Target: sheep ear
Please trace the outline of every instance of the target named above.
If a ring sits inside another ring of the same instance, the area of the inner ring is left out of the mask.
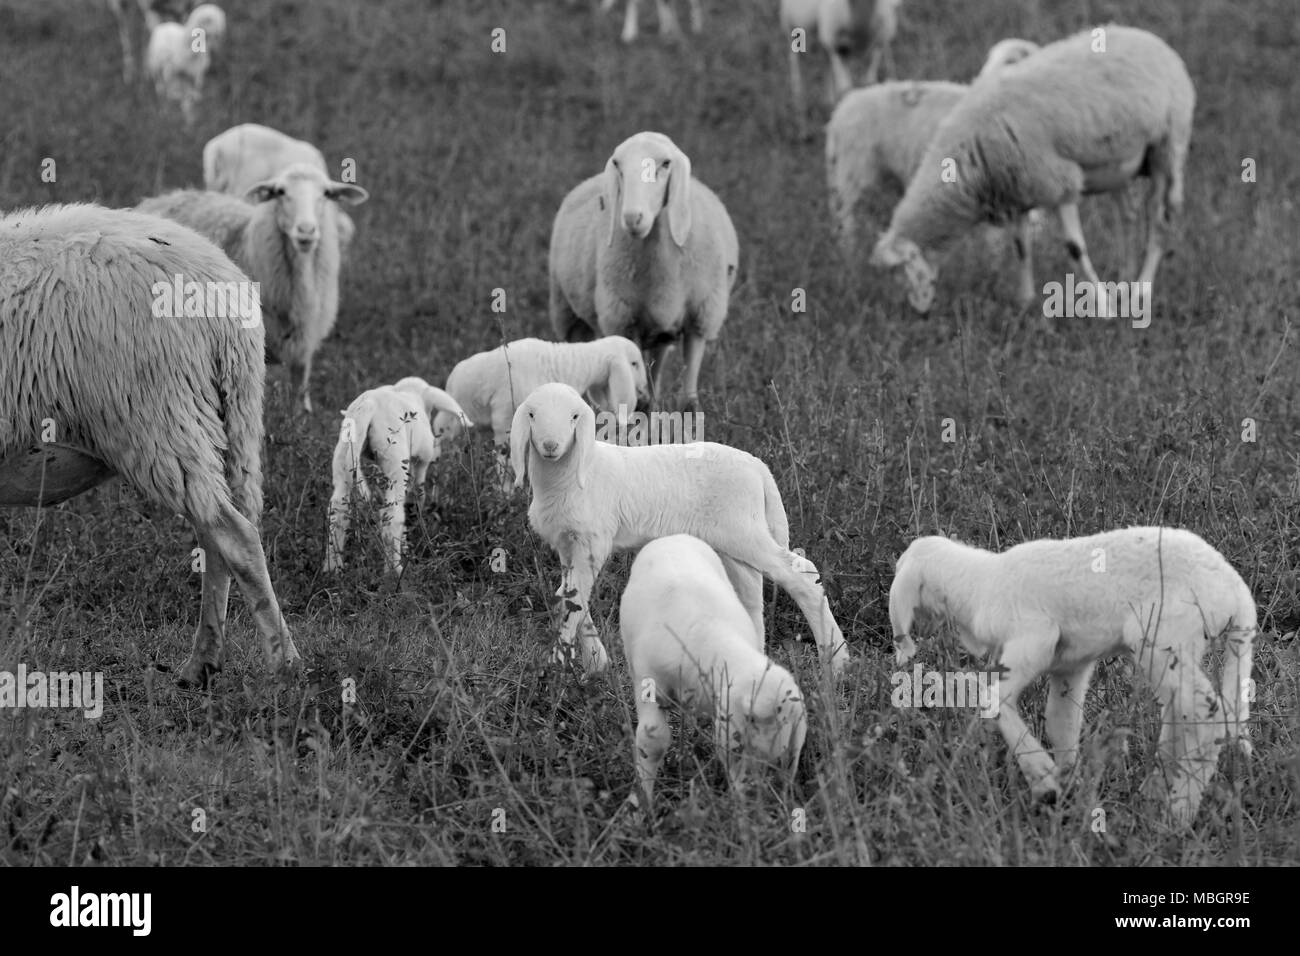
[[[324,193],[327,198],[337,202],[341,202],[351,205],[357,205],[366,201],[369,197],[368,191],[361,187],[354,184],[348,184],[331,181],[327,186]]]
[[[511,462],[515,475],[514,488],[523,488],[525,477],[529,446],[531,437],[531,423],[529,417],[529,408],[526,402],[521,404],[514,414],[510,431]]]
[[[284,194],[284,189],[279,183],[273,180],[268,180],[256,184],[247,190],[244,197],[249,201],[255,203],[262,203],[279,197]]]
[[[458,402],[442,389],[432,386],[425,386],[423,393],[423,400],[426,408],[426,412],[431,420],[434,416],[436,411],[445,411],[458,417],[463,423],[467,421],[467,417]]]
[[[692,177],[690,160],[681,150],[674,148],[673,164],[667,189],[668,194],[666,203],[669,220],[670,233],[675,243],[680,247],[686,243],[692,227],[691,198],[691,187]]]
[[[620,428],[626,427],[628,412],[635,409],[637,398],[635,381],[630,363],[624,355],[616,354],[609,357],[607,387],[610,403],[616,413]]]
[[[615,164],[612,155],[605,166],[605,181],[603,189],[603,198],[607,208],[608,218],[608,224],[607,245],[612,245],[618,225],[618,221],[622,208],[622,172]]]
[[[590,472],[595,444],[595,425],[594,412],[583,402],[583,409],[579,421],[575,427],[575,451],[577,462],[577,484],[580,489],[586,489]]]

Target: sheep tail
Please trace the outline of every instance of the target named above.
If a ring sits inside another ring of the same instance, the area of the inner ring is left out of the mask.
[[[1249,718],[1251,698],[1255,695],[1251,678],[1253,657],[1253,640],[1257,633],[1257,609],[1248,587],[1242,582],[1236,611],[1231,624],[1226,633],[1220,691],[1227,711],[1228,729],[1244,755],[1249,756],[1253,749],[1246,724]]]
[[[779,489],[769,468],[763,466],[764,506],[767,526],[772,536],[782,548],[789,549],[789,529],[788,520]]]
[[[218,386],[224,401],[223,416],[226,438],[225,474],[232,501],[237,510],[255,526],[259,524],[263,506],[262,446],[264,435],[263,402],[265,372],[260,342],[255,349],[231,350],[229,361],[218,361]]]

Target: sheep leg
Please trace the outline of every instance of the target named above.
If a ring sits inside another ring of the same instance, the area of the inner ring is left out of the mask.
[[[807,119],[806,92],[802,75],[800,58],[802,54],[791,47],[789,54],[789,66],[792,96],[798,136],[802,140],[807,140],[810,136],[807,126]]]
[[[638,8],[640,0],[628,0],[625,15],[624,24],[621,36],[621,41],[626,44],[634,42],[638,33]]]
[[[1027,307],[1035,300],[1037,292],[1034,282],[1032,256],[1033,225],[1028,215],[1021,215],[1015,223],[1013,240],[1018,261],[1017,302],[1022,308]]]
[[[838,677],[849,658],[843,635],[834,618],[819,580],[819,572],[813,563],[780,546],[775,540],[771,540],[767,550],[752,561],[747,556],[743,560],[777,583],[795,600],[811,629],[824,663],[829,663],[833,675]]]
[[[347,536],[351,526],[353,501],[366,497],[369,490],[360,469],[360,463],[353,453],[355,446],[351,443],[340,442],[336,450],[333,465],[333,490],[329,507],[329,527],[323,572],[328,574],[341,570]]]
[[[1097,317],[1109,317],[1114,315],[1114,309],[1108,298],[1103,299],[1101,281],[1089,257],[1081,228],[1077,203],[1071,202],[1060,205],[1057,212],[1066,241],[1067,253],[1083,273],[1086,280],[1093,284],[1096,301]]]
[[[1084,714],[1084,701],[1095,667],[1096,661],[1092,661],[1070,672],[1050,675],[1049,692],[1045,710],[1047,737],[1054,747],[1054,758],[1058,770],[1063,772],[1071,768],[1076,761]]]
[[[730,582],[742,604],[750,616],[754,626],[756,639],[755,648],[762,652],[765,638],[763,595],[763,579],[761,573],[753,568],[724,554],[718,554]]]
[[[298,361],[289,361],[289,368],[291,379],[295,393],[301,403],[302,409],[309,414],[313,411],[309,390],[309,382],[311,367],[311,357],[307,356]]]
[[[659,22],[659,32],[661,36],[678,36],[681,32],[679,22],[670,0],[657,0],[657,10]]]
[[[865,71],[864,81],[865,85],[873,85],[879,82],[879,77],[882,52],[880,46],[873,46],[871,50],[868,65]]]
[[[830,55],[830,61],[832,85],[832,94],[829,105],[833,108],[838,101],[842,97],[853,88],[853,78],[846,61],[838,52],[832,51]]]
[[[1153,648],[1149,640],[1142,648],[1147,651],[1144,669],[1162,706],[1162,729],[1159,746],[1163,774],[1167,784],[1170,815],[1178,826],[1189,826],[1195,817],[1203,794],[1216,768],[1225,713],[1222,699],[1199,665],[1200,652],[1199,641],[1194,639]],[[1200,630],[1199,620],[1192,626]]]
[[[696,332],[687,331],[684,336],[683,349],[683,357],[685,366],[682,411],[693,414],[699,412],[698,382],[706,347],[706,342],[702,335]]]
[[[1060,792],[1056,766],[1051,756],[1027,727],[1017,709],[1018,699],[1024,688],[1050,666],[1059,635],[1059,629],[1052,625],[1046,625],[1041,628],[1025,631],[1003,644],[999,662],[1004,671],[998,685],[999,704],[998,725],[1008,747],[1017,760],[1022,773],[1030,784],[1032,799],[1054,801]]]
[[[608,666],[608,655],[589,616],[591,595],[596,579],[608,556],[608,549],[598,550],[591,547],[589,542],[567,536],[561,540],[558,548],[563,568],[561,585],[556,593],[562,600],[562,622],[558,645],[552,655],[553,663],[561,663],[571,654],[581,637],[580,647],[584,678],[605,671]]]
[[[499,440],[494,443],[495,454],[494,459],[494,471],[503,495],[508,498],[513,494],[513,485],[512,468],[510,462],[510,450],[507,436],[504,441]]]
[[[385,456],[381,463],[385,479],[383,492],[384,502],[380,514],[380,536],[383,546],[386,569],[394,575],[400,575],[403,570],[402,554],[405,535],[405,506],[410,479],[411,463],[408,457],[397,457],[401,452]]]
[[[299,655],[283,617],[268,574],[265,559],[257,529],[228,502],[218,504],[219,514],[215,520],[205,523],[195,522],[201,540],[207,539],[212,545],[207,558],[210,567],[213,553],[217,555],[240,588],[263,642],[266,657],[272,669],[289,665],[299,660]]]
[[[1147,243],[1142,267],[1138,277],[1139,283],[1152,283],[1162,257],[1165,236],[1168,226],[1168,217],[1166,207],[1166,192],[1169,180],[1168,174],[1161,169],[1152,173],[1146,205],[1147,227]],[[1123,198],[1128,199],[1127,192]]]
[[[635,738],[635,770],[638,781],[645,798],[645,809],[649,809],[653,800],[653,791],[655,779],[671,741],[671,728],[659,703],[654,689],[644,690],[638,680],[636,684],[637,704],[637,726]]]
[[[204,556],[200,623],[195,634],[191,655],[179,672],[178,683],[182,686],[208,687],[212,675],[222,670],[224,661],[224,641],[231,576],[218,548],[207,535],[199,533],[199,544]]]
[[[672,341],[665,339],[656,342],[642,349],[646,354],[653,401],[657,402],[661,401],[660,397],[663,393],[667,354],[672,346]]]

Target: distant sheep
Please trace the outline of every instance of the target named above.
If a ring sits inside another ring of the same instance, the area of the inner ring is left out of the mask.
[[[925,614],[951,624],[964,649],[977,656],[996,651],[1001,666],[999,727],[1037,798],[1056,798],[1060,774],[1076,762],[1085,695],[1097,661],[1124,652],[1136,660],[1163,707],[1160,743],[1173,818],[1189,825],[1216,765],[1221,739],[1237,742],[1248,755],[1249,685],[1257,617],[1250,589],[1220,553],[1190,531],[1140,526],[1070,540],[1042,540],[1025,543],[998,554],[935,536],[916,539],[899,559],[890,593],[890,613],[899,665],[914,656],[917,615]],[[1018,696],[1044,671],[1051,679],[1045,719],[1056,760],[1030,732],[1017,711]],[[1216,692],[1200,665],[1208,636],[1226,635],[1220,691]]]
[[[601,409],[621,416],[620,409],[632,410],[648,396],[647,372],[639,347],[623,336],[608,336],[589,343],[555,343],[533,338],[523,339],[471,356],[455,365],[445,387],[475,425],[492,430],[498,454],[498,476],[507,495],[513,481],[506,471],[511,423],[518,405],[539,386],[548,382],[563,382],[583,393],[592,393]],[[441,411],[434,423],[434,430],[453,437],[460,431],[456,415]]]
[[[1079,223],[1078,200],[1085,193],[1120,190],[1137,175],[1150,176],[1147,251],[1138,282],[1151,283],[1161,257],[1165,236],[1183,203],[1183,167],[1190,138],[1195,93],[1181,58],[1162,41],[1146,31],[1111,25],[1055,42],[1009,68],[976,83],[941,123],[871,259],[872,265],[888,268],[904,266],[912,306],[923,313],[932,306],[937,269],[928,258],[980,222],[1005,223],[1036,207],[1057,209],[1069,254],[1096,291],[1103,288],[1088,255]],[[1114,314],[1106,296],[1097,295],[1098,314]]]
[[[384,477],[380,535],[383,541],[386,566],[391,574],[401,575],[405,525],[404,505],[409,491],[423,497],[429,465],[440,457],[440,441],[430,426],[434,414],[446,414],[467,425],[467,419],[457,403],[447,393],[416,377],[408,377],[391,386],[383,386],[361,393],[344,412],[332,465],[333,490],[329,513],[329,537],[323,570],[326,574],[341,570],[353,503],[371,493],[361,469],[362,458],[374,460]]]
[[[659,31],[661,36],[679,36],[681,32],[678,19],[673,8],[673,0],[655,0],[658,15]],[[626,0],[626,10],[621,39],[625,44],[634,42],[638,34],[639,9],[643,0]],[[691,28],[692,32],[697,34],[702,31],[703,23],[701,0],[689,0]],[[602,0],[601,8],[602,12],[608,12],[618,0]]]
[[[175,280],[223,290],[248,286],[247,276],[211,243],[181,225],[137,213],[84,204],[15,211],[0,217],[0,506],[48,506],[73,497],[116,473],[160,507],[185,516],[195,528],[204,559],[201,617],[191,656],[178,673],[182,682],[203,685],[223,666],[227,600],[232,577],[240,587],[272,667],[291,663],[299,658],[270,582],[257,527],[262,508],[263,336],[254,297],[247,314],[167,314]]]
[[[829,58],[830,66],[829,100],[832,105],[852,89],[855,83],[847,61],[865,54],[869,58],[863,77],[867,85],[878,82],[882,63],[888,76],[894,73],[891,43],[897,31],[897,10],[902,0],[780,0],[780,22],[789,51],[789,64],[792,95],[801,134],[805,133],[806,96],[800,60],[805,55],[807,42],[815,36]],[[797,48],[793,36],[795,29],[802,29],[805,43],[803,52]]]
[[[587,179],[565,196],[552,229],[549,259],[551,321],[558,339],[582,342],[598,335],[626,335],[646,350],[656,398],[662,396],[666,353],[676,339],[684,339],[685,371],[682,402],[687,410],[698,410],[698,381],[706,344],[717,339],[725,319],[738,265],[738,242],[732,221],[717,196],[692,176],[690,160],[666,135],[642,131],[621,143],[607,162],[604,173]]]
[[[296,163],[311,165],[328,176],[328,170],[323,154],[309,142],[293,138],[277,130],[258,124],[246,123],[228,129],[209,140],[204,147],[202,156],[205,189],[243,197],[257,184],[272,179],[284,169]],[[344,209],[335,208],[341,258],[345,260],[355,231],[355,224]]]
[[[838,675],[849,655],[811,562],[789,551],[788,522],[779,491],[767,466],[760,459],[729,446],[704,442],[627,447],[596,441],[594,413],[574,388],[552,382],[533,391],[517,409],[511,428],[511,453],[517,488],[529,477],[533,494],[529,512],[530,525],[561,557],[564,616],[557,658],[572,650],[581,630],[581,663],[587,675],[605,670],[609,660],[589,614],[590,594],[601,569],[612,551],[638,547],[655,538],[678,533],[694,534],[717,550],[758,635],[764,634],[762,575],[773,579],[795,600],[808,622],[824,660]]]
[[[202,96],[203,81],[211,62],[210,54],[206,47],[195,49],[190,30],[184,25],[173,22],[161,22],[151,29],[145,56],[146,73],[154,84],[158,97],[178,104],[186,125],[192,125],[196,117],[196,108]]]
[[[354,204],[366,201],[368,193],[360,186],[332,181],[313,165],[298,163],[281,170],[277,175],[252,187],[247,194],[254,204],[218,193],[190,190],[177,191],[141,202],[137,209],[178,220],[214,240],[260,284],[269,352],[289,367],[295,389],[305,411],[311,412],[310,375],[313,356],[334,325],[337,317],[339,254],[335,202]]]
[[[106,5],[114,17],[121,47],[123,60],[122,73],[124,82],[131,83],[135,80],[136,62],[133,35],[137,30],[128,11],[133,6],[137,8],[144,18],[146,30],[150,30],[165,19],[180,20],[184,18],[185,0],[105,0]]]
[[[672,738],[664,704],[673,703],[712,719],[715,747],[724,760],[732,750],[742,750],[744,759],[731,758],[727,766],[733,786],[739,787],[751,765],[774,764],[793,777],[807,732],[804,698],[791,674],[764,656],[761,634],[755,635],[748,613],[734,591],[720,558],[704,541],[687,534],[660,537],[646,544],[634,561],[620,607],[620,629],[631,676],[637,714],[634,754],[637,778],[649,806],[657,773]]]

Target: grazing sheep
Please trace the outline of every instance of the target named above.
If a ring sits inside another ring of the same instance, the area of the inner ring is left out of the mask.
[[[131,83],[135,77],[136,65],[133,36],[136,29],[130,18],[128,11],[131,5],[136,7],[143,16],[146,29],[151,30],[156,25],[166,19],[180,20],[184,15],[184,0],[134,0],[133,4],[125,0],[104,0],[114,17],[122,50],[124,82]]]
[[[202,29],[206,48],[209,53],[216,53],[223,46],[227,24],[225,12],[219,6],[209,3],[204,3],[195,7],[186,19],[185,26],[193,38],[193,30]]]
[[[634,755],[637,778],[649,808],[656,776],[672,737],[663,704],[673,703],[712,719],[715,744],[720,756],[742,749],[745,758],[727,761],[730,780],[738,788],[751,765],[773,763],[793,778],[807,730],[803,696],[791,673],[767,659],[747,613],[732,587],[720,558],[704,541],[685,533],[649,541],[635,558],[620,604],[620,626],[624,650],[631,674],[637,714]]]
[[[833,222],[846,256],[854,256],[857,240],[855,207],[862,196],[896,190],[900,195],[920,166],[925,150],[943,120],[969,90],[967,86],[943,81],[888,82],[851,91],[838,102],[826,127],[826,165]],[[993,46],[977,81],[1025,58],[1039,47],[1026,40],[1007,39]],[[1023,216],[1015,219],[1021,274],[1021,298],[1026,301],[1035,294],[1029,254],[1032,232]]]
[[[290,137],[279,131],[259,124],[245,123],[228,129],[209,140],[205,145],[202,153],[205,189],[243,197],[257,184],[273,178],[285,168],[296,163],[305,163],[328,175],[328,170],[322,153],[312,143]],[[353,220],[342,208],[336,208],[336,215],[341,259],[345,259],[355,231]]]
[[[743,605],[749,612],[756,635],[763,635],[762,576],[770,577],[793,597],[807,620],[824,659],[838,675],[849,655],[811,562],[788,550],[788,522],[778,489],[768,467],[758,458],[726,445],[703,442],[626,447],[596,441],[594,413],[574,388],[553,382],[534,390],[516,411],[511,429],[511,455],[518,488],[528,474],[533,494],[529,512],[530,526],[560,555],[563,579],[557,593],[565,603],[557,659],[570,652],[581,629],[581,661],[586,675],[605,670],[609,659],[589,615],[590,594],[602,566],[613,551],[635,548],[663,535],[685,533],[696,535],[718,550]]]
[[[151,29],[145,55],[146,73],[154,83],[155,91],[160,99],[172,101],[178,105],[187,126],[193,125],[196,115],[196,107],[202,96],[203,81],[212,60],[206,47],[195,50],[189,29],[181,24],[169,21],[158,23]]]
[[[497,451],[497,469],[504,493],[509,494],[513,482],[507,471],[510,429],[517,406],[536,388],[548,382],[564,382],[582,393],[591,393],[599,408],[617,414],[621,426],[625,421],[625,411],[633,409],[648,396],[647,374],[639,347],[623,336],[608,336],[591,342],[553,343],[534,338],[518,340],[489,351],[480,352],[456,364],[448,378],[445,387],[475,425],[492,430]],[[442,411],[434,421],[434,430],[453,438],[460,431],[455,415]]]
[[[620,143],[608,161],[604,173],[587,179],[566,196],[554,221],[549,254],[550,316],[558,339],[578,342],[600,335],[626,335],[646,349],[655,397],[662,396],[666,352],[679,337],[684,341],[685,372],[683,398],[686,410],[698,410],[698,380],[706,344],[716,339],[725,320],[738,263],[738,242],[732,221],[717,196],[691,175],[691,161],[666,135],[643,131]]]
[[[1024,543],[998,554],[935,536],[916,539],[899,559],[890,593],[890,613],[899,665],[917,653],[913,638],[918,612],[949,622],[963,647],[973,655],[996,651],[1001,666],[999,727],[1037,798],[1057,796],[1060,774],[1076,761],[1085,695],[1097,661],[1122,652],[1134,657],[1163,707],[1160,746],[1168,781],[1171,813],[1182,824],[1190,823],[1215,767],[1222,737],[1235,742],[1248,754],[1249,685],[1257,612],[1248,586],[1218,551],[1188,530],[1138,526],[1070,540],[1042,540]],[[1045,720],[1056,759],[1033,737],[1017,711],[1017,698],[1030,682],[1046,671],[1051,681]],[[1226,635],[1220,694],[1200,667],[1208,636]]]
[[[1078,202],[1082,194],[1119,190],[1136,176],[1150,176],[1147,249],[1139,281],[1150,284],[1160,260],[1164,238],[1183,202],[1183,166],[1191,133],[1195,91],[1181,59],[1164,42],[1146,31],[1112,25],[1059,41],[975,85],[942,122],[870,260],[874,266],[905,268],[911,305],[923,313],[933,304],[936,268],[927,258],[979,222],[1004,223],[1040,206],[1057,210],[1069,253],[1095,291],[1103,288],[1088,255],[1079,223]],[[1098,293],[1098,314],[1114,314],[1106,299]]]
[[[854,87],[854,80],[847,60],[866,54],[870,56],[864,75],[867,85],[878,82],[882,61],[887,75],[894,73],[891,44],[897,30],[897,9],[902,0],[782,0],[780,7],[780,22],[786,41],[790,45],[789,66],[793,101],[801,135],[805,135],[806,96],[801,67],[802,50],[796,49],[792,33],[801,28],[806,39],[815,35],[830,59],[829,101],[832,105]]]
[[[211,243],[183,226],[150,216],[89,205],[53,205],[0,216],[0,506],[50,505],[74,496],[116,473],[155,503],[193,523],[204,560],[200,621],[191,656],[179,673],[182,682],[203,685],[223,666],[226,611],[231,578],[240,586],[272,667],[294,662],[298,655],[270,582],[257,527],[262,505],[263,329],[257,320],[256,297],[245,316],[167,314],[174,279],[223,290],[248,286],[247,276]],[[52,480],[42,481],[42,458]]]
[[[212,239],[261,284],[262,306],[267,328],[267,349],[278,361],[286,363],[304,410],[311,412],[310,375],[313,356],[336,322],[338,299],[338,240],[334,203],[364,203],[369,194],[360,186],[332,181],[312,165],[297,163],[282,170],[275,176],[252,187],[247,194],[254,204],[218,193],[192,190],[177,191],[144,201],[136,208],[180,221]]]
[[[679,36],[681,32],[677,16],[673,8],[673,0],[655,0],[658,17],[660,36]],[[639,8],[643,0],[626,0],[626,10],[621,39],[625,44],[634,42],[638,34]],[[691,29],[696,35],[702,31],[703,21],[700,0],[689,0]],[[602,0],[601,8],[602,12],[608,12],[618,0]]]
[[[370,491],[360,467],[363,456],[375,462],[384,476],[384,504],[381,514],[381,533],[387,570],[399,576],[403,569],[402,555],[405,525],[404,505],[410,490],[423,497],[429,465],[440,456],[440,440],[431,427],[432,416],[446,414],[468,425],[465,414],[451,396],[417,377],[407,377],[391,386],[383,386],[361,393],[344,412],[332,465],[333,492],[329,511],[329,537],[323,569],[326,574],[341,570],[353,500],[368,497]]]

